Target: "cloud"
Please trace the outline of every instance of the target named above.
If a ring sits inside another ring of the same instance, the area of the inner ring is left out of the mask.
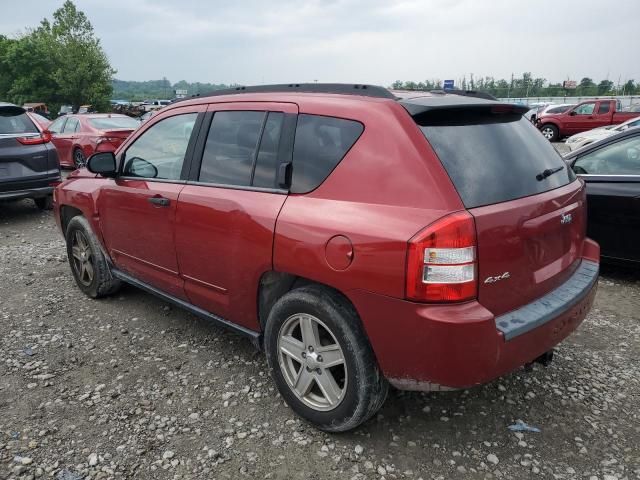
[[[77,0],[78,7],[88,15],[120,78],[141,80],[166,77],[173,81],[180,80],[251,84],[267,82],[322,81],[364,82],[388,85],[395,79],[416,80],[439,78],[459,78],[464,75],[505,77],[527,71],[554,81],[589,76],[599,80],[608,77],[613,80],[634,78],[640,82],[640,65],[635,61],[637,38],[635,25],[640,17],[640,3],[636,0],[618,0],[615,10],[604,2],[593,0],[494,0],[487,2],[472,0],[332,0],[328,1],[258,0],[215,1],[183,0],[111,0],[107,2]],[[0,34],[12,34],[28,26],[34,26],[62,3],[24,0],[0,6]]]

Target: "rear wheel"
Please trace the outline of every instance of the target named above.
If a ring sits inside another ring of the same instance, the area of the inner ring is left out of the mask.
[[[48,196],[33,199],[37,207],[41,210],[51,210],[53,207],[53,199],[52,195],[46,195]]]
[[[74,278],[79,288],[87,295],[93,298],[103,297],[113,293],[119,289],[120,281],[112,277],[109,266],[103,254],[99,244],[93,233],[87,220],[81,216],[75,216],[70,220],[66,232],[67,254]]]
[[[73,156],[74,166],[77,168],[81,168],[85,166],[86,162],[85,156],[84,155],[81,149],[77,148],[74,151]]]
[[[551,124],[544,124],[540,129],[540,130],[544,137],[548,139],[551,142],[557,141],[559,136],[558,128],[555,125]]]
[[[336,432],[353,429],[367,420],[379,410],[387,395],[388,385],[378,368],[373,352],[367,340],[356,312],[348,302],[330,289],[319,286],[307,286],[289,292],[276,303],[269,314],[265,331],[265,349],[274,380],[285,401],[297,414],[322,430]]]

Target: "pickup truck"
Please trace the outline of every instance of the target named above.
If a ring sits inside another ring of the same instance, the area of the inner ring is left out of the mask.
[[[616,125],[633,118],[639,114],[631,112],[622,112],[621,104],[619,100],[611,99],[613,100],[592,100],[583,102],[576,105],[564,113],[551,115],[547,114],[540,115],[536,120],[536,126],[549,141],[557,141],[562,138],[596,128],[612,125]]]

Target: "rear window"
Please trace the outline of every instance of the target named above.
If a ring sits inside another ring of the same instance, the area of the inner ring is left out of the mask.
[[[563,186],[574,180],[575,176],[552,146],[531,123],[520,115],[507,113],[493,114],[488,109],[478,109],[473,111],[459,112],[445,111],[429,112],[416,118],[418,125],[440,159],[460,195],[465,207],[470,208],[503,202],[544,192]],[[539,181],[536,177],[545,170],[561,169]]]
[[[601,102],[599,106],[598,113],[599,114],[604,114],[609,112],[610,110],[610,102]]]
[[[102,130],[119,129],[135,129],[139,125],[138,121],[132,118],[128,117],[106,117],[102,118],[92,118],[88,120],[91,126],[94,128]]]
[[[291,193],[307,193],[318,187],[327,177],[342,159],[357,140],[363,131],[363,125],[356,121],[324,116],[300,114],[298,118],[294,143],[292,184]]]
[[[19,114],[20,115],[5,114],[4,115],[0,109],[0,134],[9,134],[32,133],[39,133],[38,129],[25,113]]]

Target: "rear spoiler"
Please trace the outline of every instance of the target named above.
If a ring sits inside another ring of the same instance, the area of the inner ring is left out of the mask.
[[[486,110],[496,113],[508,113],[522,115],[530,109],[527,106],[497,101],[476,96],[458,95],[448,95],[446,91],[443,95],[413,98],[400,100],[399,102],[408,112],[413,117],[429,112],[440,111],[453,111]]]

